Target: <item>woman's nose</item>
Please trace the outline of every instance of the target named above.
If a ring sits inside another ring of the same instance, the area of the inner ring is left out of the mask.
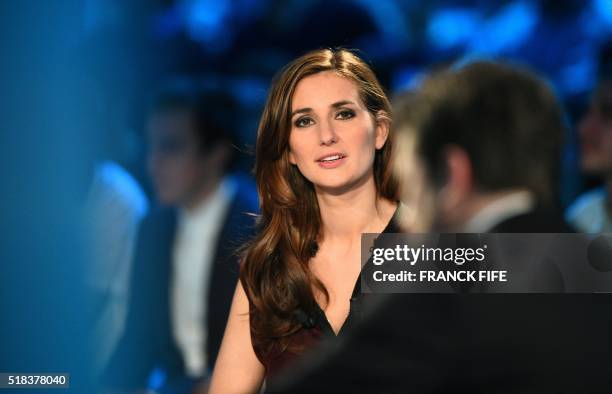
[[[320,144],[327,146],[337,142],[337,136],[334,128],[332,122],[322,122],[319,132],[320,134]]]

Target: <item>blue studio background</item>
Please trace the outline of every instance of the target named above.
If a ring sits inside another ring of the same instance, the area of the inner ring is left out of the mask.
[[[61,0],[50,2],[40,1],[0,2],[0,42],[2,53],[0,123],[0,185],[2,213],[0,224],[0,372],[69,372],[72,376],[70,392],[89,392],[92,384],[88,340],[93,309],[82,279],[88,258],[80,220],[92,163],[102,158],[122,164],[151,194],[151,186],[145,171],[143,119],[147,99],[155,85],[171,74],[197,75],[212,84],[223,82],[240,101],[240,148],[247,152],[254,144],[258,119],[272,76],[283,64],[307,50],[324,46],[342,46],[358,49],[372,65],[390,94],[415,85],[424,72],[451,62],[472,57],[502,58],[526,64],[547,77],[555,88],[567,110],[569,130],[559,185],[559,201],[564,207],[595,181],[582,178],[578,170],[576,123],[585,110],[590,93],[597,80],[599,51],[612,34],[612,0],[525,1],[441,0],[285,0]],[[242,154],[234,165],[248,171],[252,165],[252,157]]]

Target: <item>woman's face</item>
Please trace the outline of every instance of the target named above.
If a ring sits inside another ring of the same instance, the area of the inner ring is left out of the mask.
[[[333,192],[343,192],[363,183],[373,176],[373,165],[376,149],[380,149],[384,146],[388,133],[388,122],[383,121],[376,122],[373,115],[368,111],[359,96],[358,87],[356,83],[331,71],[325,71],[303,78],[297,85],[292,99],[291,116],[291,128],[289,140],[289,161],[298,167],[301,173],[318,188]]]

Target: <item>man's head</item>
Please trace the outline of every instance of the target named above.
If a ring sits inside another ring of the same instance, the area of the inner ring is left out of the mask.
[[[190,79],[179,79],[165,85],[154,96],[148,113],[146,126],[149,143],[148,166],[154,185],[157,198],[162,204],[179,206],[188,208],[195,205],[206,196],[223,175],[231,155],[231,131],[234,120],[238,115],[234,101],[228,93],[218,90],[201,89],[196,82]]]
[[[544,82],[522,69],[491,62],[475,62],[458,69],[440,72],[425,82],[419,92],[418,115],[412,117],[412,124],[402,124],[401,106],[395,110],[398,133],[411,127],[419,132],[415,152],[424,169],[435,207],[437,227],[444,229],[453,229],[464,225],[487,201],[515,190],[527,190],[532,192],[540,204],[551,202],[554,189],[552,179],[559,157],[564,125],[561,110],[553,93]]]

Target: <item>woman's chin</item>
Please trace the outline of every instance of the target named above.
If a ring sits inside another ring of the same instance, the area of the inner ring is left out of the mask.
[[[367,179],[363,180],[364,179],[352,179],[342,181],[338,180],[326,182],[315,183],[315,189],[319,193],[323,193],[331,195],[342,195],[358,189],[362,187],[367,183]]]
[[[323,193],[333,195],[340,195],[345,193],[351,190],[351,188],[348,184],[344,183],[329,183],[325,184],[318,184],[314,186],[318,193]]]

